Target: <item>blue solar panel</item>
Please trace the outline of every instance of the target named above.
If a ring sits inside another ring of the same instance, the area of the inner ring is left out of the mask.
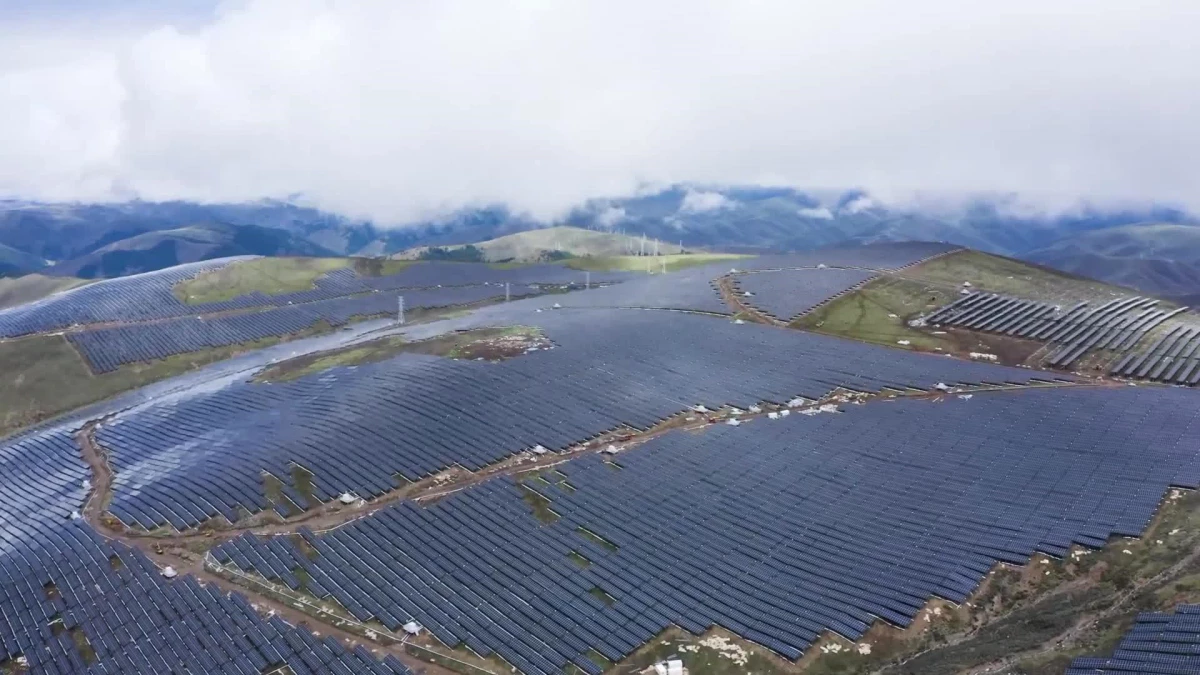
[[[878,402],[832,414],[710,428],[702,434],[673,432],[617,455],[618,469],[592,454],[558,465],[548,484],[501,478],[467,489],[425,507],[401,502],[323,536],[303,533],[319,554],[310,559],[292,545],[245,536],[236,543],[283,568],[305,563],[329,592],[387,611],[397,623],[414,617],[448,645],[472,638],[514,663],[525,660],[532,672],[551,672],[591,648],[618,660],[674,622],[698,630],[717,624],[794,659],[827,629],[857,640],[877,618],[906,626],[932,595],[962,602],[997,561],[1023,563],[1036,551],[1061,550],[1091,533],[1137,535],[1146,527],[1168,485],[1196,486],[1200,443],[1196,406],[1188,393],[1176,390],[1083,389],[976,394],[971,400]],[[528,488],[542,493],[559,520],[548,525],[535,518],[521,493]],[[579,534],[582,527],[616,546],[612,551]],[[227,544],[213,552],[222,563],[236,563]],[[567,559],[570,552],[582,554],[591,564],[583,570]],[[588,593],[598,587],[615,600],[610,606]],[[252,569],[275,579],[270,566],[257,563]]]

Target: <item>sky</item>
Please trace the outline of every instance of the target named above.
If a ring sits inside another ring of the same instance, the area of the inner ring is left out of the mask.
[[[590,198],[633,194],[644,186],[675,183],[786,185],[803,189],[862,187],[884,202],[921,193],[1015,192],[1031,199],[1152,200],[1200,210],[1200,16],[1193,1],[1017,0],[984,3],[949,0],[798,2],[791,0],[188,0],[0,0],[0,196],[49,201],[165,200],[238,201],[299,194],[315,205],[351,216],[401,223],[480,204],[500,204],[547,221]]]

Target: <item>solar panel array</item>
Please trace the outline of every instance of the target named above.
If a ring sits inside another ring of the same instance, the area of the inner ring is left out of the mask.
[[[1200,413],[1186,392],[1163,389],[1078,389],[977,394],[969,401],[902,401],[851,406],[842,414],[754,421],[738,427],[717,426],[699,435],[674,431],[616,456],[614,466],[597,454],[577,458],[519,486],[508,476],[463,490],[424,508],[404,502],[320,536],[302,532],[317,554],[308,556],[287,539],[244,536],[213,550],[218,560],[299,589],[296,569],[307,572],[306,592],[337,600],[361,620],[377,619],[392,628],[415,619],[448,645],[464,644],[480,654],[498,654],[525,673],[557,673],[568,661],[593,674],[600,670],[584,655],[590,648],[616,662],[673,623],[699,634],[715,624],[794,659],[828,629],[855,641],[879,618],[905,627],[933,595],[962,603],[997,561],[1025,563],[1035,551],[1062,556],[1073,543],[1099,547],[1113,534],[1136,536],[1148,525],[1168,485],[1195,487],[1200,479]],[[529,489],[540,493],[558,520],[543,524],[522,498]],[[573,554],[589,561],[583,569],[571,560]]]
[[[228,595],[184,576],[168,582],[142,553],[100,537],[88,524],[71,516],[82,509],[90,474],[72,438],[83,422],[79,415],[0,442],[0,463],[6,479],[0,483],[0,645],[0,671],[59,674],[220,673],[259,675],[267,666],[289,664],[295,674],[405,674],[410,672],[393,657],[381,663],[360,649],[356,652],[275,619],[264,620],[241,595]],[[108,404],[115,409],[141,398],[130,394]],[[165,385],[154,388],[163,394],[172,388]]]
[[[1200,605],[1179,605],[1173,613],[1157,612],[1146,612],[1139,614],[1134,625],[1118,645],[1113,655],[1107,658],[1085,657],[1074,659],[1066,675],[1115,675],[1131,673],[1165,675],[1195,675],[1200,672]]]
[[[81,352],[95,373],[112,371],[126,364],[165,358],[173,355],[295,334],[323,321],[339,327],[353,318],[397,314],[399,296],[404,296],[406,310],[429,309],[471,304],[505,297],[505,288],[488,285],[484,286],[461,286],[386,292],[326,300],[262,311],[214,317],[189,317],[91,330],[67,334],[67,339]],[[509,290],[513,298],[539,294],[537,287],[521,286]]]
[[[1110,375],[1141,378],[1173,384],[1194,386],[1200,382],[1200,328],[1180,324],[1171,328],[1144,351],[1129,353],[1110,367]]]
[[[736,290],[743,295],[742,301],[782,321],[790,321],[796,317],[831,299],[854,289],[877,276],[872,272],[859,269],[788,269],[741,274],[734,277]]]
[[[393,473],[412,481],[455,464],[474,470],[538,445],[557,451],[622,425],[646,428],[693,405],[746,407],[766,400],[784,403],[797,396],[817,399],[839,385],[863,391],[914,386],[927,389],[940,382],[1026,382],[1046,374],[892,350],[815,335],[670,312],[556,310],[532,315],[557,347],[497,363],[461,361],[408,354],[384,362],[329,371],[290,382],[267,384],[240,382],[132,410],[105,424],[95,437],[108,451],[117,476],[111,511],[127,524],[191,526],[219,513],[235,520],[238,505],[255,512],[267,508],[262,473],[265,469],[285,483],[285,494],[301,508],[312,504],[290,482],[294,463],[314,473],[313,497],[324,502],[348,491],[367,498],[396,488]]]
[[[928,324],[954,326],[1049,342],[1059,347],[1046,358],[1047,365],[1066,368],[1086,354],[1095,350],[1127,351],[1152,329],[1184,310],[1169,311],[1157,309],[1158,301],[1136,296],[1119,298],[1100,304],[1080,302],[1066,309],[1057,305],[991,293],[973,292],[937,310],[926,319]]]
[[[275,295],[253,292],[222,302],[188,305],[177,298],[174,292],[175,285],[198,274],[254,258],[238,257],[187,264],[158,271],[101,281],[20,306],[0,311],[0,337],[13,337],[95,323],[134,322],[262,308],[284,307],[382,291],[452,286],[483,285],[503,286],[507,282],[515,287],[533,284],[583,286],[587,277],[586,273],[557,265],[535,265],[511,268],[498,268],[483,264],[428,262],[415,263],[390,276],[365,277],[348,268],[331,271],[315,280],[313,289]],[[626,272],[594,272],[589,276],[594,284],[622,281],[633,276]]]

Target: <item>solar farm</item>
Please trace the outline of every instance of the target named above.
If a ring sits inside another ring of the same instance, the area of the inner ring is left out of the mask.
[[[720,261],[665,273],[582,271],[555,264],[516,266],[421,262],[373,275],[351,266],[320,272],[304,290],[246,292],[213,302],[188,303],[180,285],[255,259],[224,259],[91,284],[0,312],[0,345],[38,338],[62,339],[93,379],[211,349],[242,349],[223,358],[30,424],[0,441],[0,673],[532,673],[647,673],[681,660],[692,675],[708,673],[952,673],[984,668],[1009,673],[1195,673],[1200,593],[1200,418],[1195,391],[1200,325],[1190,313],[1153,298],[1006,274],[959,279],[969,252],[940,244],[903,242]],[[881,288],[904,301],[874,310],[889,327],[886,339],[822,331],[817,324],[878,299]]]

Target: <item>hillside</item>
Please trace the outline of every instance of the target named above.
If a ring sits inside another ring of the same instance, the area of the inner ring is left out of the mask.
[[[0,309],[11,307],[34,301],[52,294],[85,284],[87,280],[70,277],[47,276],[35,273],[13,278],[0,278]]]
[[[139,234],[111,243],[85,255],[55,264],[44,271],[49,274],[87,278],[109,278],[157,270],[185,263],[241,255],[286,256],[333,256],[333,252],[305,239],[282,230],[258,226],[210,223]]]
[[[39,270],[45,267],[45,261],[33,255],[4,244],[0,242],[0,277],[18,275]]]
[[[1200,226],[1165,223],[1143,223],[1082,234],[1024,254],[1022,258],[1074,273],[1137,289],[1150,294],[1175,297],[1200,293]]]
[[[679,245],[640,237],[605,231],[592,230],[569,226],[559,226],[516,233],[470,244],[482,252],[485,262],[537,262],[565,255],[576,257],[602,257],[632,255],[641,253],[652,254],[657,251],[665,254],[681,252]],[[428,251],[430,247],[420,247],[405,251],[392,257],[400,259],[415,259]],[[440,248],[450,251],[462,249],[463,245],[451,245]]]

